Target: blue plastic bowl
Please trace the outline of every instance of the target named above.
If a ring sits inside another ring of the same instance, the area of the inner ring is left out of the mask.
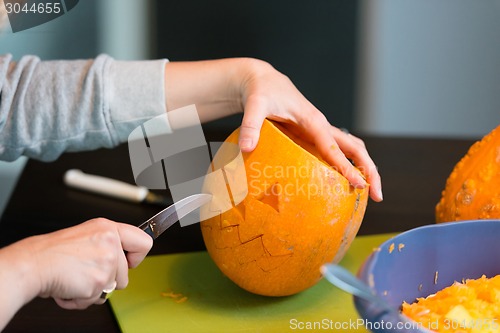
[[[403,301],[410,303],[419,297],[426,297],[458,281],[465,279],[476,279],[484,275],[491,277],[500,274],[500,220],[478,220],[430,225],[410,230],[398,235],[382,244],[378,251],[373,252],[363,265],[358,273],[358,277],[370,286],[396,308],[400,307]],[[428,327],[419,327],[415,322],[403,323],[401,317],[388,313],[379,307],[358,297],[353,297],[356,308],[368,329],[374,332],[428,332]],[[390,253],[391,243],[394,248]]]

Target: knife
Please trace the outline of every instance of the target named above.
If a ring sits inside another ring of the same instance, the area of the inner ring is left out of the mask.
[[[150,191],[145,187],[132,185],[121,181],[100,176],[88,174],[76,169],[69,169],[64,175],[64,183],[68,186],[82,190],[96,193],[110,197],[137,203],[145,203],[159,205],[164,207],[172,204],[172,200],[168,197],[156,194]]]
[[[195,194],[182,199],[171,205],[141,224],[139,227],[154,239],[155,239],[159,236],[166,230],[179,220],[195,210],[208,203],[212,200],[212,194],[205,194]]]

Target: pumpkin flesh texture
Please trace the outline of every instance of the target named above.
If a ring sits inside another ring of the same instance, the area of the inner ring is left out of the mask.
[[[230,210],[202,222],[201,227],[207,251],[222,272],[239,286],[253,293],[269,296],[282,296],[294,294],[311,287],[321,279],[320,267],[326,263],[340,261],[356,234],[363,218],[368,198],[368,189],[355,189],[350,186],[346,178],[318,158],[315,148],[272,123],[266,120],[262,128],[259,143],[253,152],[243,154],[248,188],[248,194],[242,202]],[[238,129],[227,138],[226,142],[237,144],[239,133]],[[225,154],[220,149],[216,154]]]
[[[437,223],[444,222],[480,219],[493,219],[500,218],[500,125],[481,140],[473,144],[467,153],[457,164],[447,180],[445,189],[442,193],[442,197],[436,208],[436,219]]]

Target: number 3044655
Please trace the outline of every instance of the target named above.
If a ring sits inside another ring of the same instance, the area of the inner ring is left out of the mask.
[[[5,2],[5,8],[8,14],[12,14],[13,13],[17,14],[22,13],[45,14],[59,14],[62,10],[61,3],[57,2],[52,3],[50,2],[34,3],[30,5],[26,4],[14,3]]]

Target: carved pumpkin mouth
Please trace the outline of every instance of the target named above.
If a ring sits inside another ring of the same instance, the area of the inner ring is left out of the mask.
[[[294,294],[310,287],[321,279],[320,267],[327,262],[340,261],[358,231],[367,205],[368,189],[353,189],[345,178],[319,158],[315,147],[282,128],[266,120],[262,128],[258,147],[251,153],[243,154],[248,194],[241,203],[226,211],[202,222],[201,227],[206,247],[211,257],[223,273],[242,288],[254,293],[271,296],[281,296]],[[226,138],[226,142],[237,144],[239,129]],[[224,144],[215,157],[226,154]],[[216,185],[207,183],[208,187]]]

